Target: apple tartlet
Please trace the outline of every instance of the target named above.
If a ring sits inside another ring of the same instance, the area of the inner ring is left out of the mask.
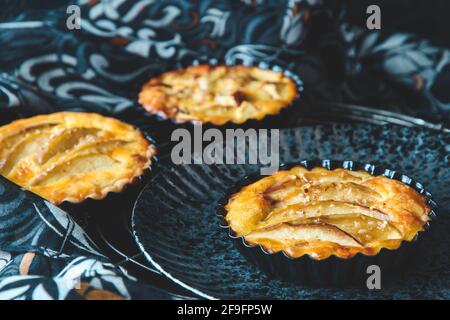
[[[288,170],[283,170],[249,185],[232,195],[225,206],[225,220],[237,236],[243,237],[248,244],[261,246],[269,253],[284,252],[288,257],[296,258],[307,255],[316,260],[326,259],[332,255],[346,260],[360,253],[368,256],[376,255],[383,247],[392,250],[400,247],[402,241],[412,241],[428,222],[431,209],[427,203],[428,199],[409,186],[398,181],[382,176],[373,176],[364,171],[351,171],[344,169],[329,170],[319,167],[309,170],[301,166],[296,166]]]
[[[250,67],[239,65],[232,66],[220,65],[197,65],[178,70],[167,72],[151,80],[144,85],[139,95],[139,103],[150,113],[179,122],[208,123],[216,125],[222,125],[228,122],[239,124],[251,119],[260,120],[269,115],[275,115],[294,101],[297,95],[297,85],[293,80],[282,73],[263,69],[254,66]]]
[[[140,132],[131,126],[118,120],[91,113],[63,112],[46,115],[41,115],[25,119],[17,120],[0,128],[0,174],[26,189],[31,191],[56,204],[64,202],[79,203],[88,198],[102,199],[110,192],[120,192],[127,185],[143,174],[150,165],[156,150],[143,136]]]

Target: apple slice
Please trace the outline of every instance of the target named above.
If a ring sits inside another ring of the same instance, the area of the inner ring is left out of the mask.
[[[300,219],[304,219],[318,217],[323,217],[345,215],[353,214],[354,215],[362,215],[383,221],[390,221],[390,215],[381,211],[364,206],[356,204],[331,200],[325,201],[294,204],[272,211],[260,224],[259,227],[265,227],[279,223],[292,221]]]
[[[273,205],[275,208],[279,208],[293,204],[300,203],[306,203],[316,201],[327,201],[331,200],[336,201],[354,203],[366,206],[371,206],[368,204],[382,200],[381,195],[368,187],[351,182],[338,184],[334,183],[329,183],[297,186],[285,193],[280,192],[279,198],[275,199],[279,202]]]
[[[279,72],[275,72],[270,70],[265,70],[258,68],[253,68],[250,70],[250,74],[254,79],[266,82],[279,82],[283,78],[283,74]]]
[[[315,241],[323,241],[336,243],[342,246],[357,247],[362,247],[358,241],[349,234],[332,225],[321,223],[293,224],[295,223],[281,223],[276,225],[256,230],[246,235],[245,239],[252,243],[260,243],[264,241],[264,239],[286,244],[286,247],[295,246],[296,243]]]
[[[373,218],[361,215],[347,214],[349,215],[339,215],[322,217],[320,221],[327,224],[333,225],[345,232],[351,235],[361,243],[369,247],[371,242],[376,242],[388,240],[402,239],[402,233],[392,224],[385,220],[381,221]]]
[[[19,165],[21,161],[34,154],[40,150],[42,146],[48,141],[49,137],[48,132],[38,130],[38,131],[32,133],[27,135],[16,143],[9,151],[5,156],[0,169],[0,173],[6,177],[12,171],[14,167]]]
[[[37,159],[39,164],[43,164],[53,157],[58,154],[62,154],[66,152],[76,146],[82,140],[90,136],[96,135],[100,130],[96,128],[82,128],[78,127],[76,128],[70,128],[61,130],[60,129],[58,133],[51,136],[50,139],[42,149],[42,151],[38,154]]]
[[[5,162],[6,156],[10,153],[12,148],[21,140],[28,135],[29,135],[38,131],[42,131],[50,129],[57,124],[38,124],[27,128],[23,128],[17,129],[11,132],[2,133],[0,129],[0,167]]]
[[[120,155],[118,151],[115,152],[119,157],[115,157],[112,155],[106,155],[107,151],[112,150],[128,143],[125,141],[113,139],[95,139],[74,149],[60,157],[46,163],[41,173],[35,176],[33,180],[29,182],[29,185],[46,184],[59,179],[58,177],[79,175],[91,171],[100,171],[118,165]]]

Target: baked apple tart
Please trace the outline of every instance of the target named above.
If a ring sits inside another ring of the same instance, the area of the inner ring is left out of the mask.
[[[319,167],[309,170],[301,166],[296,166],[288,170],[280,171],[245,187],[230,197],[225,207],[226,212],[225,220],[237,236],[242,237],[251,245],[260,245],[268,252],[275,253],[281,251],[294,259],[307,254],[315,260],[325,259],[332,255],[345,259],[350,258],[359,253],[369,256],[375,255],[383,248],[398,249],[402,241],[412,241],[428,222],[431,209],[427,204],[428,199],[409,186],[398,181],[381,176],[373,176],[364,171],[351,171],[344,169],[329,170]]]
[[[293,102],[297,95],[297,85],[293,80],[282,73],[264,69],[239,65],[232,66],[220,65],[198,65],[174,71],[170,71],[152,79],[144,85],[139,95],[139,102],[148,112],[159,115],[164,118],[169,118],[177,122],[211,123],[215,125],[222,125],[228,122],[240,124],[250,119],[262,120],[266,115],[273,115],[278,113]]]
[[[156,150],[143,136],[140,132],[131,126],[118,120],[91,113],[63,112],[46,115],[41,115],[15,121],[0,128],[0,174],[26,189],[31,191],[56,204],[66,201],[74,203],[79,203],[88,198],[102,199],[110,192],[119,192],[128,184],[141,175],[150,165]]]

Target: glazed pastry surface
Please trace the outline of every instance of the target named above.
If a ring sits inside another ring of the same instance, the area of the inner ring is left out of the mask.
[[[329,170],[319,167],[309,170],[301,166],[296,166],[289,170],[280,171],[245,187],[230,197],[226,207],[226,221],[238,236],[243,236],[247,243],[261,245],[266,251],[273,252],[284,251],[287,255],[296,258],[306,254],[318,260],[334,255],[341,258],[350,258],[356,254],[375,255],[383,248],[396,249],[400,246],[402,241],[412,241],[429,220],[429,213],[431,209],[427,204],[427,198],[401,182],[381,176],[373,176],[364,171],[351,171],[344,169]]]
[[[119,192],[128,184],[141,175],[150,165],[156,150],[143,136],[140,132],[129,125],[115,119],[89,113],[63,112],[46,115],[41,115],[15,121],[0,128],[0,174],[21,186],[56,204],[66,201],[78,204],[88,198],[102,199],[110,192]]]
[[[165,118],[170,118],[177,122],[184,122],[188,121],[200,123],[209,123],[220,125],[230,122],[240,124],[250,119],[262,120],[266,115],[277,114],[294,100],[297,94],[296,84],[289,78],[280,73],[269,70],[264,70],[257,67],[235,66],[223,66],[198,65],[179,70],[167,72],[158,77],[152,79],[144,85],[139,95],[139,102],[148,112],[159,115]]]

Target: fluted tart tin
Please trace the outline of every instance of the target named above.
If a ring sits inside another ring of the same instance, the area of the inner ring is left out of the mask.
[[[430,193],[426,191],[423,185],[406,175],[395,170],[385,169],[373,164],[350,161],[316,160],[306,160],[296,163],[282,164],[279,171],[290,169],[296,166],[302,166],[308,169],[320,167],[330,170],[341,168],[353,171],[365,171],[374,176],[382,176],[399,181],[411,187],[426,198],[427,205],[431,208],[428,214],[430,219],[424,226],[424,230],[418,233],[412,241],[403,241],[398,249],[392,250],[383,247],[377,254],[371,256],[359,253],[349,258],[343,258],[333,255],[321,260],[316,259],[307,254],[294,258],[282,251],[274,253],[268,251],[261,244],[251,244],[245,240],[243,236],[238,236],[225,219],[227,212],[225,208],[231,196],[245,187],[263,178],[259,172],[249,175],[228,191],[220,201],[217,212],[221,219],[221,227],[226,230],[228,237],[232,239],[238,249],[247,260],[258,267],[271,279],[281,280],[316,287],[368,287],[371,275],[379,272],[384,284],[391,279],[401,274],[402,270],[417,257],[421,249],[419,239],[426,235],[431,222],[436,216],[435,211],[437,207]]]

